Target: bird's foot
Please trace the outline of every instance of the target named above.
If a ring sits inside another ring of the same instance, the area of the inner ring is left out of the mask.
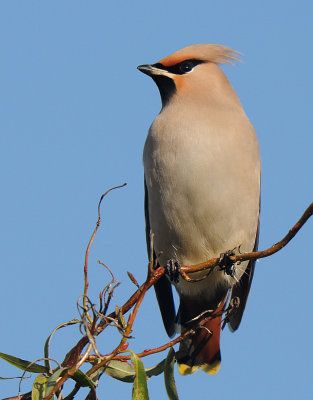
[[[217,264],[220,268],[220,270],[224,271],[224,273],[234,278],[235,268],[235,262],[229,257],[234,256],[235,256],[235,254],[234,250],[230,250],[224,253],[221,253]]]
[[[166,272],[170,279],[170,281],[177,283],[179,282],[179,277],[181,268],[180,264],[176,261],[172,259],[169,259],[165,267],[166,268]]]

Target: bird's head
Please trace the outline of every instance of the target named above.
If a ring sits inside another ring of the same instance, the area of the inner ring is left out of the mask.
[[[159,89],[163,106],[164,107],[175,94],[189,94],[196,92],[202,91],[206,88],[219,86],[224,80],[228,85],[228,80],[220,69],[216,64],[231,63],[239,59],[239,53],[225,46],[212,44],[202,44],[189,46],[179,50],[167,57],[154,64],[149,64],[141,65],[137,67],[140,71],[152,77]]]

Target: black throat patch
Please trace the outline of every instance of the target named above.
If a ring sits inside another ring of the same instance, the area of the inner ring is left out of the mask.
[[[152,78],[156,84],[159,90],[163,108],[168,103],[171,98],[176,92],[176,87],[173,79],[170,78],[162,75],[153,75]]]

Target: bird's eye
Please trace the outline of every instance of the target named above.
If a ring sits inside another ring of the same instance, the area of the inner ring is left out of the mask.
[[[191,71],[199,64],[203,63],[205,61],[194,59],[188,59],[190,60],[185,60],[181,62],[174,65],[168,66],[163,66],[162,64],[158,63],[159,64],[154,64],[154,66],[160,69],[163,69],[173,74],[182,75],[187,73]]]
[[[183,74],[188,72],[192,70],[194,66],[192,62],[190,61],[184,61],[186,62],[182,62],[179,66],[180,73]]]

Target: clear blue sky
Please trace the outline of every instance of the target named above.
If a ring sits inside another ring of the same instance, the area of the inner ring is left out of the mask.
[[[142,150],[148,127],[160,109],[159,94],[153,82],[135,69],[137,65],[156,61],[184,46],[199,43],[218,43],[227,45],[243,52],[243,63],[224,68],[257,132],[260,143],[263,170],[260,248],[266,248],[281,238],[313,200],[312,168],[313,128],[313,60],[312,56],[313,6],[311,1],[157,1],[22,1],[9,0],[0,2],[0,100],[1,242],[1,351],[32,360],[42,357],[44,341],[54,327],[77,316],[76,300],[83,291],[83,261],[85,249],[97,218],[96,209],[99,196],[108,188],[128,181],[128,186],[109,195],[102,207],[103,222],[90,256],[90,297],[96,302],[99,291],[108,283],[108,274],[95,262],[99,258],[108,265],[122,283],[113,300],[113,305],[123,303],[134,289],[126,274],[129,269],[141,283],[146,276],[146,254],[144,230]],[[213,378],[201,372],[183,378],[175,371],[180,399],[312,399],[312,286],[313,276],[312,245],[313,221],[310,221],[287,248],[276,255],[258,263],[246,312],[240,330],[232,335],[226,328],[222,336],[222,368]],[[131,346],[136,351],[160,345],[167,341],[152,290],[134,326],[136,339]],[[70,327],[57,334],[52,344],[52,356],[60,361],[79,336],[77,327]],[[103,377],[98,398],[130,399],[131,385]],[[149,381],[150,399],[166,399],[162,376]],[[115,331],[109,331],[97,340],[102,353],[110,352],[117,340]],[[18,381],[0,381],[1,397],[16,395]],[[0,376],[15,376],[19,371],[0,360]],[[29,391],[30,381],[24,381],[21,392]],[[151,367],[160,357],[144,360]]]

